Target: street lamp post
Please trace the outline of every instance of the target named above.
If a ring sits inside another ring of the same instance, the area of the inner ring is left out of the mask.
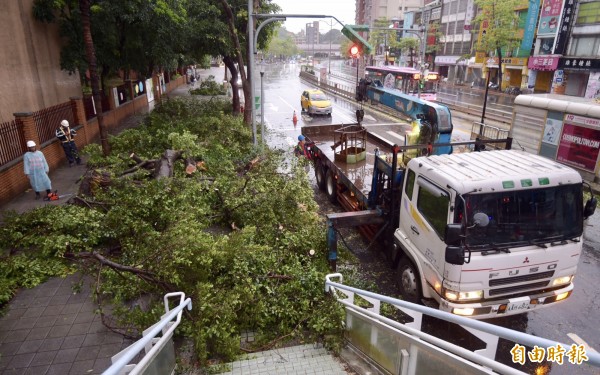
[[[261,134],[262,146],[264,149],[265,141],[265,134],[264,113],[264,92],[263,77],[265,72],[264,71],[264,66],[265,65],[261,64],[260,74],[261,80],[260,84],[261,86],[261,97],[260,101],[261,115]]]
[[[330,27],[329,44],[328,63],[328,73],[331,74],[331,55],[332,37],[332,28],[333,20],[330,20]]]
[[[489,89],[490,73],[490,68],[488,67],[486,79],[486,84],[483,105],[481,119],[480,130],[480,134],[482,134],[484,124],[487,101]]]

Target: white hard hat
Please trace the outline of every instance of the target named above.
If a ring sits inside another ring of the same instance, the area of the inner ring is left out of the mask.
[[[66,120],[62,120],[61,122],[61,126],[68,127],[69,127],[69,122]]]
[[[27,141],[27,147],[35,147],[36,145],[36,143],[34,141],[30,140],[31,141]]]

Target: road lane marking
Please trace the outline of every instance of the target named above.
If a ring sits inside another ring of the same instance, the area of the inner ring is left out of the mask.
[[[597,353],[598,352],[594,349],[586,342],[577,335],[578,334],[572,333],[568,333],[567,336],[573,340],[577,345],[584,345],[586,349],[586,351],[595,352]]]
[[[405,137],[393,131],[387,131],[386,133],[403,141],[403,142],[405,141]]]
[[[293,110],[295,111],[297,109],[294,107],[284,99],[280,96],[278,94],[279,99]]]

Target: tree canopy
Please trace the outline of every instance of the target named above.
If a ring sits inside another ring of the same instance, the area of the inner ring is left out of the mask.
[[[475,0],[475,4],[479,7],[480,11],[473,21],[478,24],[481,31],[482,29],[481,38],[478,42],[476,49],[487,53],[491,56],[496,56],[499,61],[499,79],[502,80],[502,61],[503,51],[511,51],[519,46],[520,40],[518,36],[518,28],[519,18],[516,9],[522,4],[522,0]]]

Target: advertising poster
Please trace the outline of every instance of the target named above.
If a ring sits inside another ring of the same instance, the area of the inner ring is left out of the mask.
[[[562,128],[563,121],[549,118],[546,121],[546,123],[543,135],[542,142],[554,145],[558,145]]]
[[[154,101],[154,90],[153,85],[152,78],[150,78],[146,80],[146,91],[148,103],[150,103]]]
[[[585,98],[592,99],[600,98],[600,72],[593,72],[589,74],[588,82],[585,94]]]
[[[539,23],[538,34],[554,34],[557,32],[559,25],[559,20],[562,10],[562,0],[544,0],[542,7]]]
[[[597,162],[600,148],[600,129],[596,128],[589,128],[575,125],[568,119],[579,116],[566,115],[558,150],[556,160],[579,168],[593,173]]]

